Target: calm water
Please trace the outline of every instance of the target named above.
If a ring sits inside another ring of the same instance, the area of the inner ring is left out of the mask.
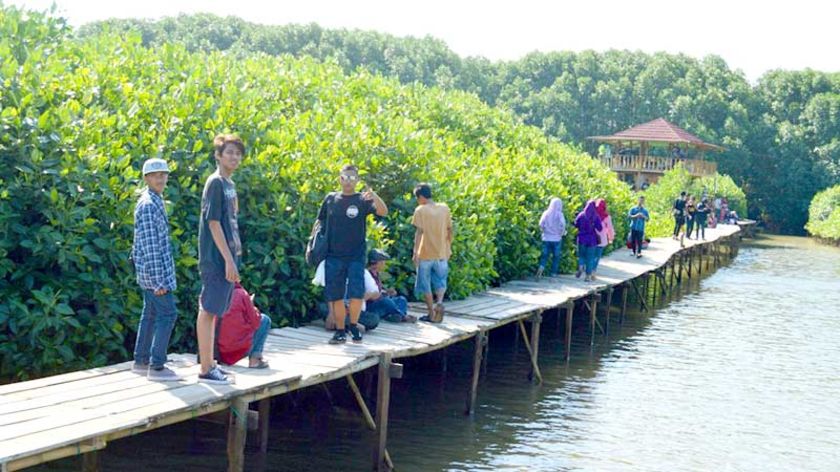
[[[545,381],[540,387],[527,383],[528,357],[509,329],[491,334],[487,373],[482,377],[474,419],[462,416],[472,353],[471,343],[449,348],[446,373],[441,371],[441,357],[435,354],[406,362],[406,378],[393,382],[389,449],[399,471],[475,470],[768,471],[840,471],[840,250],[817,245],[801,238],[768,237],[741,249],[738,259],[684,291],[683,295],[649,314],[633,313],[622,328],[615,323],[609,336],[597,336],[595,348],[589,348],[587,326],[576,324],[571,363],[562,362],[561,336],[553,315],[544,316],[540,361]],[[270,451],[264,458],[250,450],[246,465],[249,470],[283,471],[370,470],[371,435],[365,429],[343,383],[337,382],[288,396],[275,405]],[[184,424],[110,444],[103,457],[104,470],[225,470],[224,428],[205,424]],[[68,470],[77,463],[67,459],[45,468]]]

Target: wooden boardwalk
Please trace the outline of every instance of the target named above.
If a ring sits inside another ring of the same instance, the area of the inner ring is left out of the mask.
[[[383,324],[365,336],[363,344],[328,345],[329,333],[315,326],[271,330],[263,353],[273,368],[259,371],[245,368],[244,361],[230,369],[236,373],[236,384],[223,386],[196,383],[198,370],[194,355],[178,354],[169,356],[175,370],[186,377],[182,382],[155,383],[130,371],[130,362],[24,382],[0,386],[0,462],[3,472],[16,470],[68,456],[82,455],[86,470],[97,469],[96,451],[105,447],[109,441],[228,409],[228,470],[241,471],[249,402],[259,402],[260,448],[266,450],[269,397],[336,379],[347,378],[370,427],[377,430],[378,440],[374,448],[375,468],[386,469],[392,464],[385,448],[390,379],[401,376],[401,366],[392,360],[427,353],[471,338],[475,339],[475,357],[471,390],[466,397],[466,411],[472,411],[488,331],[510,323],[518,323],[532,361],[531,376],[539,382],[538,344],[541,315],[545,310],[558,309],[558,316],[565,315],[567,356],[570,343],[572,319],[576,312],[588,314],[592,336],[609,328],[613,291],[620,293],[620,317],[624,316],[628,293],[649,292],[648,283],[652,280],[656,295],[657,283],[663,293],[684,277],[719,263],[724,257],[732,257],[737,250],[739,226],[721,226],[707,230],[707,242],[687,241],[684,249],[673,239],[655,239],[641,260],[628,256],[628,250],[619,249],[601,260],[597,281],[588,283],[571,276],[513,281],[462,300],[445,304],[447,314],[442,324]],[[376,366],[379,370],[376,417],[368,411],[351,374]],[[608,303],[604,318],[599,318],[598,303]]]

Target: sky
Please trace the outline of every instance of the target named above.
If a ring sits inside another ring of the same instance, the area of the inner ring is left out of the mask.
[[[740,69],[754,83],[765,71],[776,69],[801,70],[807,68],[829,72],[840,72],[840,37],[837,26],[840,15],[840,2],[828,0],[768,1],[709,0],[688,2],[676,0],[586,0],[582,1],[488,0],[426,0],[420,1],[384,0],[71,0],[0,0],[38,10],[46,10],[55,2],[59,13],[75,26],[108,18],[157,18],[185,13],[208,12],[223,16],[232,15],[261,24],[316,23],[324,27],[372,30],[403,36],[431,36],[445,41],[460,56],[483,56],[493,60],[513,60],[533,51],[628,49],[655,52],[684,53],[697,59],[712,54],[722,57],[732,69]]]

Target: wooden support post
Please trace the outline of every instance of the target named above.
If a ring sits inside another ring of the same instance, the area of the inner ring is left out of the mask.
[[[481,329],[474,338],[474,353],[472,377],[469,394],[468,393],[465,415],[473,415],[475,402],[477,394],[477,390],[481,368],[483,355],[486,344],[487,332]]]
[[[693,256],[694,248],[692,247],[688,252],[687,275],[689,279],[692,277],[692,268]]]
[[[591,333],[590,342],[590,346],[594,346],[595,331],[596,323],[597,310],[598,300],[598,295],[593,293],[590,297],[590,323]]]
[[[565,359],[567,362],[570,358],[571,342],[572,330],[573,326],[574,306],[574,301],[570,300],[565,304],[566,318],[565,347]]]
[[[390,388],[391,378],[401,378],[402,374],[402,365],[391,363],[392,355],[389,351],[380,355],[380,360],[378,370],[376,411],[376,432],[377,439],[373,455],[374,470],[379,471],[387,471],[393,469],[388,464],[386,457],[386,450],[388,423],[388,415],[390,400]]]
[[[258,414],[259,412],[258,421],[258,433],[259,451],[263,453],[267,452],[268,440],[270,425],[269,421],[270,419],[271,398],[266,398],[259,401],[258,406]]]
[[[364,418],[367,425],[371,430],[376,430],[376,423],[355,381],[352,374],[348,374],[346,378]],[[386,448],[384,454],[384,458],[388,467],[392,469],[395,467]]]
[[[227,443],[228,472],[242,472],[244,469],[244,451],[247,433],[248,401],[242,397],[237,397],[232,400],[229,412]]]
[[[630,283],[633,288],[636,295],[639,299],[640,305],[643,311],[649,311],[645,297],[643,297],[636,282],[637,279],[630,279]]]
[[[100,458],[99,451],[95,450],[82,454],[82,472],[100,472]],[[2,469],[5,471],[5,467]]]
[[[536,375],[538,368],[539,343],[541,322],[542,320],[542,312],[540,312],[531,317],[531,323],[530,344],[534,360],[533,365],[538,366],[531,374],[532,380]],[[540,373],[540,384],[542,381]]]
[[[622,300],[621,303],[620,320],[620,324],[623,325],[626,313],[627,301],[628,294],[629,288],[627,283],[622,285],[621,296]]]
[[[652,306],[656,307],[657,289],[657,282],[658,282],[655,271],[652,276],[653,281],[652,286],[653,284],[652,297]],[[646,295],[649,294],[648,287],[648,281],[651,277],[651,272],[646,275]]]
[[[675,281],[675,275],[676,261],[673,257],[670,260],[670,278],[668,287],[669,291],[672,294]]]
[[[606,310],[606,320],[605,327],[607,333],[609,333],[611,312],[612,301],[614,289],[611,285],[607,290],[606,305],[605,304]]]
[[[679,269],[677,277],[677,281],[678,285],[682,284],[683,275],[684,271],[684,263],[685,253],[681,251],[679,254]]]
[[[537,359],[537,352],[533,350],[525,328],[523,319],[519,319],[517,323],[520,329],[523,341],[529,354],[532,368],[531,372],[529,374],[529,379],[536,379],[538,383],[542,383],[542,378]]]

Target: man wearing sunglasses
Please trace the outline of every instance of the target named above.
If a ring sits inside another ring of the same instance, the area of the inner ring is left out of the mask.
[[[362,336],[357,326],[365,290],[364,277],[366,254],[366,229],[367,215],[375,214],[381,217],[386,215],[388,211],[386,204],[373,190],[367,189],[362,193],[355,192],[360,180],[357,166],[345,165],[341,170],[339,177],[341,191],[330,193],[321,205],[318,216],[322,226],[326,228],[327,240],[327,252],[325,262],[325,295],[333,310],[335,317],[336,331],[330,343],[337,344],[346,342],[345,323],[345,293],[349,300],[350,324],[348,328],[354,342],[358,343],[362,341]]]

